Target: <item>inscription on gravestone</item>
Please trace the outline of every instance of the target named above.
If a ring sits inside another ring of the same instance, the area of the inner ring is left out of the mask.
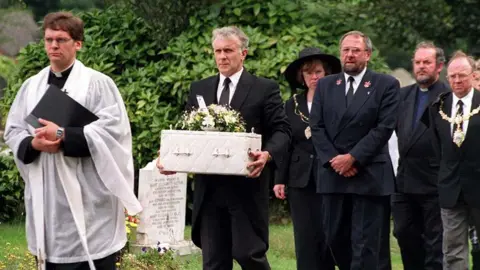
[[[137,232],[137,244],[148,245],[155,245],[159,242],[164,243],[174,244],[184,240],[185,218],[186,196],[186,187],[187,175],[183,173],[167,176],[160,174],[153,164],[149,164],[144,168],[140,170],[139,185],[139,199],[144,209],[140,216],[140,222]]]

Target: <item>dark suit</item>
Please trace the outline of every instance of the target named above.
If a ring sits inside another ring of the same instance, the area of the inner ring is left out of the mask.
[[[480,137],[480,114],[475,115],[470,118],[468,125],[467,133],[464,141],[459,148],[453,143],[450,123],[442,119],[439,113],[440,100],[437,100],[430,108],[430,117],[429,121],[433,126],[433,137],[434,149],[440,160],[440,165],[438,177],[438,187],[440,208],[451,208],[457,205],[458,201],[463,201],[471,207],[480,209],[480,198],[479,194],[480,186],[480,167],[477,165],[480,164],[480,144],[477,142]],[[443,94],[440,99],[444,100],[443,110],[447,116],[451,116],[452,104],[452,92]],[[480,104],[480,92],[474,90],[471,109],[477,108]]]
[[[290,207],[294,230],[295,248],[297,263],[297,270],[310,270],[320,269],[325,270],[334,269],[334,264],[330,252],[325,243],[324,231],[322,224],[322,195],[317,193],[315,182],[316,164],[315,152],[311,138],[306,137],[305,130],[309,126],[308,122],[304,122],[298,114],[302,113],[305,117],[309,118],[306,91],[301,94],[297,95],[298,108],[296,107],[293,96],[285,104],[285,111],[292,128],[292,140],[283,166],[277,172],[275,179],[277,184],[285,184],[288,188],[288,200]]]
[[[324,195],[324,220],[327,242],[334,250],[334,256],[341,269],[367,269],[371,270],[380,269],[380,254],[385,246],[382,239],[387,232],[389,197],[394,191],[394,179],[393,170],[388,150],[388,141],[396,125],[399,100],[399,82],[393,77],[367,70],[354,96],[352,103],[346,109],[346,92],[345,77],[343,73],[325,77],[318,82],[310,117],[314,145],[318,158],[317,190]],[[358,174],[350,178],[346,178],[336,173],[328,162],[337,155],[349,153],[356,159],[354,166],[358,169]]]
[[[232,258],[239,262],[243,269],[270,269],[268,262],[265,255],[268,249],[268,215],[269,181],[272,167],[281,165],[284,152],[290,141],[290,127],[285,114],[280,95],[278,84],[270,80],[253,76],[244,70],[239,81],[230,104],[232,108],[240,112],[246,123],[247,130],[254,128],[255,133],[262,134],[262,151],[268,151],[273,159],[264,169],[259,179],[251,179],[244,177],[209,175],[195,175],[192,233],[192,239],[195,244],[202,248],[203,262],[204,269],[232,269]],[[196,96],[202,95],[207,106],[216,102],[216,96],[219,79],[218,75],[196,82],[192,83],[187,108],[198,107]]]
[[[443,258],[442,247],[442,222],[438,200],[437,181],[439,165],[439,161],[436,156],[431,142],[432,138],[427,126],[420,121],[415,126],[414,119],[416,111],[422,116],[431,103],[442,93],[450,91],[448,85],[438,80],[428,88],[428,100],[426,104],[418,104],[419,87],[417,83],[400,89],[401,101],[399,110],[404,115],[398,119],[396,133],[398,138],[399,162],[396,179],[397,194],[392,197],[392,211],[394,219],[394,234],[397,239],[401,252],[404,269],[422,269],[431,270],[436,269],[441,270]]]
[[[444,267],[455,269],[463,268],[468,263],[468,243],[463,240],[467,238],[469,222],[475,226],[478,232],[480,225],[480,196],[478,196],[480,172],[478,165],[480,161],[478,155],[480,148],[478,141],[480,134],[480,115],[473,115],[469,120],[466,137],[460,148],[454,144],[452,138],[452,131],[450,123],[441,117],[439,111],[440,107],[445,114],[450,117],[453,107],[457,104],[452,104],[453,98],[453,93],[449,92],[440,96],[429,109],[430,115],[422,119],[432,127],[434,149],[440,160],[440,166],[438,180],[439,201],[441,209],[444,232],[443,242],[444,248]],[[480,104],[480,92],[473,90],[471,110],[477,109]]]

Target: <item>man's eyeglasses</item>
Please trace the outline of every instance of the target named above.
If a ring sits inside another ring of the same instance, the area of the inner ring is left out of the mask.
[[[52,44],[55,40],[57,43],[58,44],[64,44],[70,41],[71,40],[73,39],[69,38],[59,38],[55,39],[51,38],[45,38],[45,42],[48,44]]]
[[[472,74],[472,73],[467,74],[463,73],[459,73],[457,74],[451,74],[446,76],[448,80],[452,80],[452,81],[456,79],[457,77],[460,80],[465,80],[468,76]]]
[[[359,48],[342,48],[341,50],[342,54],[348,54],[350,52],[355,55],[358,55],[360,52],[365,51],[369,51],[365,49],[363,49],[363,50]]]

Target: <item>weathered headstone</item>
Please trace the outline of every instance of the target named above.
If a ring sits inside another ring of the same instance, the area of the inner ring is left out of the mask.
[[[187,174],[181,173],[167,176],[159,173],[154,160],[144,168],[140,170],[139,179],[139,188],[138,197],[144,209],[139,215],[140,221],[137,229],[136,242],[136,246],[147,247],[156,247],[158,242],[163,244],[167,244],[180,255],[184,255],[192,253],[195,248],[192,242],[184,240],[186,201],[186,196]]]
[[[394,77],[400,82],[400,87],[402,87],[407,86],[416,82],[414,77],[406,70],[402,68],[398,68],[394,70],[393,70],[391,74]]]

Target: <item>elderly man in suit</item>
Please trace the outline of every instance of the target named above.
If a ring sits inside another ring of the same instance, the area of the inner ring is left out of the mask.
[[[442,49],[429,42],[422,42],[417,45],[412,62],[416,83],[400,89],[401,100],[399,109],[405,117],[399,118],[396,129],[396,133],[398,137],[399,163],[396,179],[397,193],[392,196],[392,212],[394,220],[394,234],[397,239],[401,252],[403,265],[405,269],[441,270],[443,257],[442,250],[442,235],[443,231],[438,200],[437,182],[439,163],[431,143],[431,134],[428,129],[420,120],[428,106],[442,93],[450,91],[447,85],[439,80],[440,75],[445,59]]]
[[[263,270],[270,269],[266,256],[268,248],[268,216],[269,182],[272,175],[272,169],[281,165],[284,154],[290,142],[291,129],[284,110],[278,84],[270,80],[252,75],[244,69],[243,63],[247,55],[248,38],[238,27],[226,27],[213,30],[212,44],[219,74],[193,83],[187,103],[187,108],[198,108],[197,96],[202,96],[207,106],[216,103],[227,106],[239,111],[246,123],[247,130],[253,130],[262,135],[262,150],[250,153],[254,161],[248,165],[252,169],[249,177],[210,175],[195,175],[192,235],[193,242],[202,249],[203,270],[221,270],[232,269],[234,258],[244,270]],[[162,173],[167,174],[172,173],[163,171],[159,157],[157,165]]]
[[[353,31],[345,34],[340,41],[340,57],[343,67],[342,73],[325,77],[318,82],[310,116],[310,124],[312,131],[312,139],[318,158],[317,191],[324,194],[324,222],[327,242],[332,248],[335,258],[341,269],[362,270],[375,270],[381,268],[381,254],[385,254],[385,246],[380,239],[385,235],[386,227],[389,217],[388,211],[390,196],[394,191],[394,176],[387,143],[396,125],[399,100],[399,82],[391,76],[377,73],[367,69],[373,46],[370,39],[364,34],[358,31]]]
[[[439,158],[438,189],[443,227],[443,244],[444,262],[443,269],[468,269],[468,253],[469,249],[468,240],[468,231],[469,221],[478,231],[480,224],[480,197],[478,193],[480,186],[480,171],[478,165],[480,161],[478,154],[480,150],[480,145],[477,140],[480,136],[480,92],[474,90],[472,83],[474,67],[474,60],[460,51],[455,53],[448,64],[447,71],[447,77],[452,91],[442,94],[429,108],[430,117],[424,117],[422,120],[431,126],[434,149]]]

